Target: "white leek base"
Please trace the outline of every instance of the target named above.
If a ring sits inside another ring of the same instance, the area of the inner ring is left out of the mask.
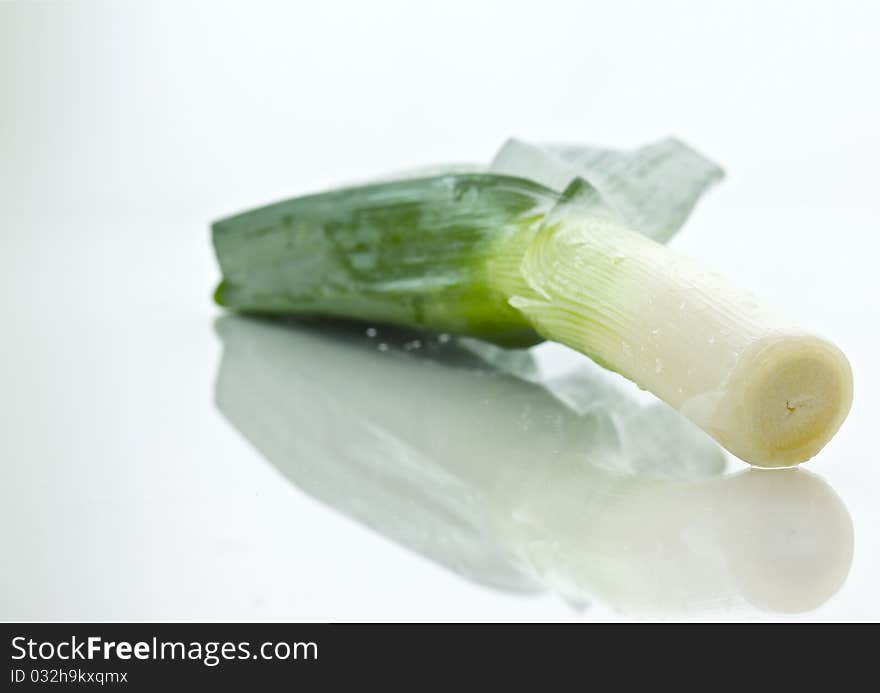
[[[520,269],[530,288],[509,301],[522,311],[543,336],[559,341],[587,354],[657,395],[700,426],[732,453],[757,467],[790,466],[810,459],[831,439],[848,413],[852,398],[852,373],[846,357],[832,343],[791,326],[775,312],[759,304],[752,295],[659,244],[605,219],[569,217],[541,231],[527,250]]]

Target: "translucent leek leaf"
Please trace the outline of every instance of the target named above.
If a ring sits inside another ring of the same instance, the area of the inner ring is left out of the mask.
[[[703,193],[723,178],[724,170],[676,138],[667,138],[631,151],[568,145],[534,145],[515,139],[508,140],[500,149],[490,166],[492,172],[527,178],[559,192],[565,190],[574,179],[581,178],[588,182],[628,227],[658,241],[666,241],[680,229]]]

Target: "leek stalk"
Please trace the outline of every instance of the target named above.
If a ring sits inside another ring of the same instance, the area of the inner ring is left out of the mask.
[[[850,408],[853,381],[847,359],[832,343],[788,324],[749,294],[648,237],[668,238],[683,221],[700,191],[692,187],[668,207],[672,214],[651,227],[652,207],[621,205],[617,178],[606,176],[597,184],[584,175],[559,175],[558,169],[550,176],[533,176],[548,183],[495,172],[460,173],[398,180],[292,199],[218,221],[213,226],[213,242],[224,277],[214,296],[220,305],[245,312],[343,317],[474,336],[504,346],[528,346],[548,338],[568,345],[653,392],[697,424],[738,457],[756,466],[791,466],[813,457],[836,432]],[[645,192],[636,187],[629,200]]]

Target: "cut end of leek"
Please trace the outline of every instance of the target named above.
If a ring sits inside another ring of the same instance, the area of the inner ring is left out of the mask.
[[[842,352],[830,342],[814,336],[793,335],[777,337],[755,343],[742,358],[731,376],[726,394],[720,401],[715,414],[707,426],[730,451],[754,465],[764,467],[782,467],[795,465],[810,459],[819,452],[838,430],[850,409],[853,389],[850,365]]]

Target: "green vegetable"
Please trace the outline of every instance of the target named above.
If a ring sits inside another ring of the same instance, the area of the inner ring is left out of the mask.
[[[505,261],[515,264],[518,239],[533,237],[545,215],[559,198],[553,191],[526,180],[484,173],[467,173],[371,185],[290,200],[214,223],[214,242],[224,277],[215,297],[222,306],[248,311],[336,316],[466,334],[509,346],[524,346],[542,341],[527,319],[508,303],[509,296],[495,279]]]
[[[734,454],[759,466],[787,466],[811,458],[833,436],[848,412],[852,395],[851,371],[845,357],[833,344],[788,325],[748,295],[649,238],[668,238],[678,229],[704,188],[719,177],[721,171],[673,139],[628,155],[581,148],[542,150],[513,141],[504,146],[492,168],[521,175],[531,170],[541,182],[492,172],[459,173],[393,181],[293,199],[215,222],[213,240],[224,277],[215,297],[222,306],[249,312],[345,317],[476,336],[503,346],[527,346],[545,338],[562,342],[650,390],[695,422]]]

